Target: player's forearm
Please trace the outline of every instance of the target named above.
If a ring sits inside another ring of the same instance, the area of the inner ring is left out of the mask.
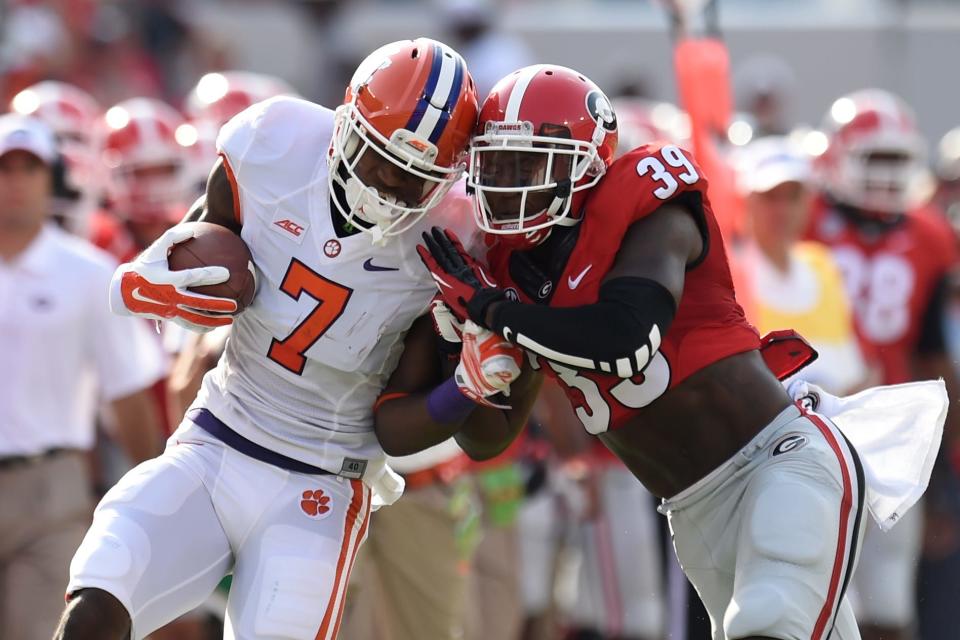
[[[471,413],[455,436],[458,443],[467,455],[475,460],[486,460],[494,457],[506,450],[520,432],[528,420],[543,380],[542,374],[534,371],[527,364],[522,374],[511,386],[511,394],[508,399],[511,409],[507,410],[479,407]]]
[[[375,412],[375,431],[382,447],[388,455],[397,456],[409,455],[441,443],[454,436],[471,458],[486,459],[496,456],[509,445],[526,422],[540,386],[541,376],[527,368],[511,387],[511,397],[502,400],[513,406],[509,411],[481,406],[463,396],[452,379],[429,391],[393,397],[387,392]]]
[[[114,421],[115,432],[110,434],[134,464],[153,458],[161,451],[161,431],[160,418],[156,403],[147,388],[112,401],[111,405]]]
[[[375,432],[382,447],[387,454],[393,456],[403,456],[413,454],[445,441],[454,435],[460,428],[463,420],[459,419],[447,422],[437,420],[430,412],[430,392],[407,395],[389,399],[379,406],[375,414]],[[464,398],[464,400],[474,406],[472,402]]]
[[[579,369],[605,371],[624,377],[631,377],[642,372],[657,349],[676,312],[676,304],[668,290],[650,279],[625,277],[609,281],[601,287],[599,300],[593,304],[562,308],[502,301],[493,305],[488,315],[488,327],[522,347],[555,362]]]

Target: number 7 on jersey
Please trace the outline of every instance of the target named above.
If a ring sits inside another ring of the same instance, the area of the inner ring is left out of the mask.
[[[318,274],[294,257],[280,286],[280,290],[295,300],[299,300],[304,291],[319,303],[283,340],[273,339],[267,354],[270,359],[297,375],[302,375],[306,361],[304,354],[329,328],[341,315],[352,294],[352,289],[331,281]]]

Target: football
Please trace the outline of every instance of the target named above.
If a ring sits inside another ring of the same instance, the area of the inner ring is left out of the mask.
[[[190,291],[200,294],[233,299],[237,302],[239,312],[246,308],[253,300],[256,286],[251,253],[242,239],[227,228],[216,224],[203,222],[193,222],[197,232],[195,237],[174,246],[168,255],[168,266],[173,271],[206,266],[224,266],[230,271],[230,278],[225,282],[219,284],[191,287]]]

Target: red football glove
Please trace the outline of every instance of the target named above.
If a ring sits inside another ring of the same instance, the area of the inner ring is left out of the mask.
[[[481,326],[485,326],[485,313],[488,306],[494,302],[506,299],[506,294],[493,282],[479,263],[466,252],[458,238],[453,232],[435,227],[429,233],[423,232],[424,245],[418,245],[417,250],[423,262],[437,283],[442,298],[451,311],[461,319],[469,318]]]

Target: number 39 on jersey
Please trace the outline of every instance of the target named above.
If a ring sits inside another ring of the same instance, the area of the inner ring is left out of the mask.
[[[642,177],[649,175],[657,185],[652,194],[660,200],[666,200],[672,197],[677,191],[681,181],[687,185],[692,185],[700,181],[700,176],[693,164],[677,146],[667,145],[659,148],[659,153],[642,158],[638,163],[636,169],[638,174]],[[675,169],[672,172],[668,167]]]

